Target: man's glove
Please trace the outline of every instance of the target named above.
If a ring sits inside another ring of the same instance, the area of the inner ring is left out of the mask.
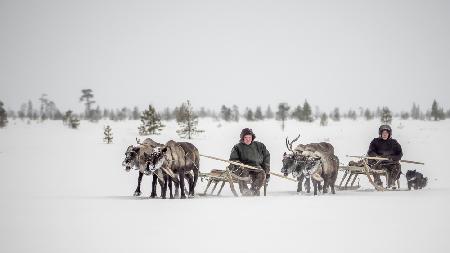
[[[270,179],[270,173],[267,173],[266,176],[266,183],[268,183]]]
[[[228,169],[232,172],[233,172],[237,171],[239,167],[235,165],[231,164],[229,166],[228,164]]]

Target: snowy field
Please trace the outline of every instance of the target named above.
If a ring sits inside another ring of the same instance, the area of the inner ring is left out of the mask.
[[[0,129],[0,252],[10,253],[19,252],[278,252],[437,252],[448,252],[447,238],[450,233],[450,171],[446,149],[450,139],[450,121],[433,122],[423,121],[402,121],[395,119],[393,123],[393,136],[403,145],[404,159],[426,162],[425,166],[404,164],[402,170],[417,169],[430,179],[426,190],[416,191],[374,192],[365,178],[360,179],[361,190],[355,191],[338,191],[336,195],[297,195],[295,183],[272,176],[267,197],[233,197],[229,189],[225,188],[222,197],[198,197],[186,200],[150,199],[150,177],[144,177],[142,185],[143,197],[132,197],[139,175],[135,170],[127,173],[121,165],[126,147],[136,142],[138,121],[92,123],[82,122],[79,130],[68,129],[59,122],[30,123],[11,121],[6,129]],[[300,133],[302,143],[328,141],[332,143],[341,162],[346,164],[349,160],[344,155],[364,155],[370,141],[377,135],[378,121],[352,121],[330,122],[327,127],[320,127],[319,122],[307,123],[288,121],[284,133],[277,121],[225,123],[206,119],[200,121],[200,128],[207,131],[192,141],[202,154],[227,158],[243,127],[253,128],[259,141],[265,143],[271,153],[271,170],[279,173],[286,135],[292,139]],[[162,144],[171,139],[178,140],[175,122],[166,122],[167,126],[161,135],[151,137]],[[102,144],[103,127],[110,123],[114,136],[114,144]],[[201,172],[224,167],[222,163],[201,158]],[[200,180],[195,192],[201,192],[206,184]],[[406,189],[406,180],[402,174],[401,186]]]

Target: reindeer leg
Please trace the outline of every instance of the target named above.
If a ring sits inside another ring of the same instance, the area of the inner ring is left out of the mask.
[[[194,181],[193,176],[189,173],[187,174],[186,175],[186,176],[188,180],[189,189],[188,194],[189,197],[194,197]]]
[[[311,179],[310,178],[306,178],[305,183],[306,192],[309,193],[310,193],[311,188],[310,183]]]
[[[322,182],[318,182],[318,185],[319,191],[323,190],[323,193],[327,193],[328,191],[328,185],[329,185],[327,181],[328,180],[324,180],[324,184],[322,188],[321,183]]]
[[[195,194],[195,188],[198,180],[199,174],[199,170],[196,168],[193,169],[194,177],[193,186],[192,193],[193,197]]]
[[[179,197],[179,187],[180,189],[179,179],[178,181],[174,180],[173,181],[175,186],[175,190],[174,197],[177,198]]]
[[[150,197],[151,198],[156,198],[157,194],[156,193],[156,185],[158,180],[156,175],[154,174],[153,173],[152,180],[152,191]]]
[[[167,178],[169,189],[170,195],[170,199],[174,199],[174,197],[172,193],[172,179],[169,175]]]
[[[138,180],[138,184],[136,189],[134,193],[134,196],[140,196],[141,194],[141,192],[140,188],[143,175],[143,173],[141,172],[139,172]]]
[[[160,182],[161,190],[161,197],[162,199],[166,199],[167,188],[168,180],[167,175],[165,175],[164,178],[164,182],[162,182],[162,181],[158,179],[159,184]]]
[[[331,193],[333,194],[337,193],[335,191],[335,187],[334,183],[331,183],[329,184],[331,189]]]
[[[183,168],[179,168],[178,171],[179,178],[180,190],[181,194],[180,199],[186,199],[185,188],[185,169]]]
[[[304,175],[302,174],[297,178],[298,180],[297,192],[302,192],[302,186],[304,178]]]
[[[318,182],[316,180],[312,179],[311,179],[313,184],[314,190],[314,195],[317,195]]]

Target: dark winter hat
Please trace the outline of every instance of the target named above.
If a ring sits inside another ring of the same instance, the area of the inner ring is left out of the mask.
[[[252,142],[256,137],[254,133],[253,133],[252,129],[248,128],[243,128],[245,129],[242,129],[240,136],[240,140],[243,141],[244,137],[244,136],[248,135],[252,135]]]
[[[379,133],[380,137],[383,131],[388,131],[389,135],[389,139],[392,135],[392,130],[390,126],[388,125],[381,125],[379,128]]]

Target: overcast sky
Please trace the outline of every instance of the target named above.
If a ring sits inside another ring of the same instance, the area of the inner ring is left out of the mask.
[[[34,101],[44,92],[62,109],[83,110],[79,100],[81,89],[90,88],[94,90],[95,99],[101,107],[146,106],[150,103],[159,108],[177,105],[189,98],[195,107],[206,106],[218,108],[223,104],[229,105],[236,104],[242,107],[287,102],[292,105],[303,103],[304,99],[326,111],[338,106],[344,109],[386,105],[397,111],[410,108],[414,101],[428,108],[435,97],[447,110],[450,106],[450,1],[421,0],[353,1],[318,0],[304,1],[209,1],[116,1],[108,0],[40,1],[0,0],[0,99],[8,108],[17,109],[30,98]]]

